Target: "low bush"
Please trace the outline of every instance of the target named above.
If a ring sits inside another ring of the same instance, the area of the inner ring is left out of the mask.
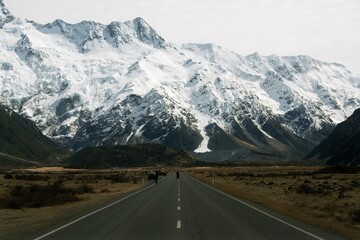
[[[356,223],[360,223],[360,208],[359,208],[352,210],[349,214],[350,220]]]
[[[100,193],[107,193],[111,192],[109,189],[105,188],[106,189],[102,189],[101,188]]]
[[[254,177],[255,175],[251,173],[247,173],[233,172],[234,173],[229,173],[228,176],[231,177]]]
[[[15,179],[20,180],[38,181],[45,181],[51,179],[49,178],[51,177],[47,176],[32,174],[24,174],[22,175],[15,175]]]
[[[298,187],[296,191],[297,191],[298,194],[313,194],[317,193],[317,190],[312,186],[308,183],[304,183],[302,184]]]
[[[94,188],[91,186],[87,184],[82,184],[80,187],[76,188],[76,192],[77,194],[90,193],[94,193]]]
[[[136,176],[132,176],[132,178],[131,178],[133,183],[135,184],[142,183],[144,181],[144,177]]]
[[[110,180],[114,183],[121,183],[130,182],[131,180],[127,177],[125,175],[119,174],[112,174],[114,175],[105,176],[104,179],[109,180]]]
[[[45,185],[33,184],[29,186],[25,186],[17,185],[13,187],[10,191],[8,196],[4,198],[0,199],[2,204],[0,206],[4,208],[8,208],[17,209],[25,207],[35,208],[40,207],[57,205],[69,202],[77,201],[80,199],[76,196],[80,194],[95,192],[94,191],[93,187],[86,184],[80,186],[75,188],[69,187],[65,187],[62,181],[59,180],[52,183]]]
[[[12,175],[7,173],[8,174],[4,175],[4,179],[13,179],[13,176]]]
[[[316,174],[355,174],[359,172],[360,172],[360,167],[356,167],[340,166],[332,166],[330,167],[326,167],[321,169],[314,172]]]

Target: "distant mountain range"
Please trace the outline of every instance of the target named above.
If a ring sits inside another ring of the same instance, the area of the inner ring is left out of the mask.
[[[32,122],[15,113],[6,107],[0,105],[0,169],[41,166],[44,164],[61,164],[69,167],[80,168],[98,169],[120,167],[151,166],[194,166],[205,163],[199,161],[194,157],[181,150],[177,151],[160,144],[145,144],[114,146],[87,147],[72,155],[65,149],[56,149],[55,144],[40,132]],[[336,126],[333,132],[306,157],[306,159],[315,160],[323,160],[318,163],[325,162],[329,165],[339,165],[356,166],[360,165],[360,108],[345,121]],[[249,159],[243,158],[247,162],[256,161],[276,163],[276,158],[268,154],[256,152]],[[223,155],[227,153],[219,150],[214,153],[206,156],[206,160],[212,162],[216,162],[218,158],[215,154]],[[232,144],[225,140],[224,144]]]
[[[345,121],[337,125],[329,137],[327,138],[310,153],[307,157],[307,159],[320,159],[327,160],[327,164],[332,165],[360,165],[360,107]]]
[[[9,12],[0,0],[0,102],[21,115],[31,119],[42,132],[58,144],[77,150],[93,146],[147,143],[160,143],[175,149],[184,149],[202,159],[212,154],[220,160],[237,160],[246,158],[253,153],[271,155],[275,158],[300,159],[329,135],[336,125],[346,119],[360,104],[360,79],[340,64],[322,62],[307,56],[297,56],[281,57],[276,55],[262,56],[257,53],[244,57],[214,44],[188,44],[178,45],[168,42],[140,17],[124,23],[116,22],[105,25],[90,21],[72,24],[59,20],[44,25],[15,17]]]

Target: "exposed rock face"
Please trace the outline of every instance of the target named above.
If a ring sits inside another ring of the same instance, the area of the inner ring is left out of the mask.
[[[13,21],[15,17],[12,15],[11,14],[5,6],[3,2],[3,0],[0,0],[0,29],[4,27],[3,26],[7,23]]]

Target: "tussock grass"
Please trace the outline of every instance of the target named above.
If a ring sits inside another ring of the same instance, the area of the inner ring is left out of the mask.
[[[1,207],[5,208],[18,209],[26,207],[34,208],[64,204],[64,203],[78,201],[79,199],[78,195],[94,192],[93,187],[87,184],[83,184],[77,187],[65,187],[62,181],[59,180],[52,183],[46,185],[32,184],[28,186],[16,185],[11,188],[9,194],[1,198]]]
[[[334,230],[351,238],[359,239],[353,236],[360,236],[360,208],[359,204],[360,194],[360,167],[318,167],[314,166],[310,167],[294,166],[259,166],[257,167],[230,167],[199,169],[190,169],[192,175],[200,180],[238,196],[261,204],[267,207],[307,222],[327,228],[331,231]]]
[[[349,215],[351,220],[355,223],[358,223],[356,224],[360,223],[360,207],[357,208],[352,210]]]
[[[79,215],[91,208],[96,208],[102,204],[106,204],[113,199],[118,199],[119,195],[143,187],[142,178],[146,178],[145,170],[141,169],[83,170],[56,168],[43,168],[36,169],[5,171],[0,172],[0,239],[26,239],[30,236],[42,230],[52,228],[58,224],[70,221],[74,216]]]
[[[7,209],[40,208],[40,207],[60,205],[71,202],[82,200],[82,195],[89,194],[100,194],[109,193],[116,190],[116,185],[125,183],[138,184],[144,178],[143,173],[122,171],[84,171],[86,172],[49,173],[27,172],[21,172],[3,173],[0,180],[0,208]],[[107,187],[109,184],[114,185],[113,187]]]

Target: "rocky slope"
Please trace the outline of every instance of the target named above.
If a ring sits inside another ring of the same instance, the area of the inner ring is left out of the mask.
[[[190,44],[176,45],[168,42],[140,17],[124,23],[113,22],[108,25],[87,21],[76,24],[68,24],[60,19],[45,25],[13,17],[0,1],[0,90],[0,102],[34,121],[44,134],[60,144],[72,147],[75,151],[88,146],[131,144],[147,142],[163,143],[170,147],[198,153],[225,151],[231,156],[233,152],[241,153],[238,159],[252,151],[269,153],[284,157],[301,157],[331,133],[336,124],[346,119],[360,105],[360,79],[339,64],[322,62],[307,56],[280,57],[276,55],[262,56],[257,53],[244,57],[214,44]]]
[[[360,107],[346,120],[342,123],[338,124],[329,137],[327,138],[310,153],[306,158],[313,159],[319,159],[326,160],[327,164],[334,165],[360,165]]]
[[[56,149],[56,145],[39,131],[35,125],[31,121],[24,118],[6,107],[0,105],[0,159],[11,159],[7,161],[11,161],[14,159],[10,157],[12,156],[17,157],[22,159],[16,159],[13,161],[19,161],[23,159],[36,161],[36,162],[40,162],[45,161],[50,153]],[[3,165],[1,160],[0,165]]]

